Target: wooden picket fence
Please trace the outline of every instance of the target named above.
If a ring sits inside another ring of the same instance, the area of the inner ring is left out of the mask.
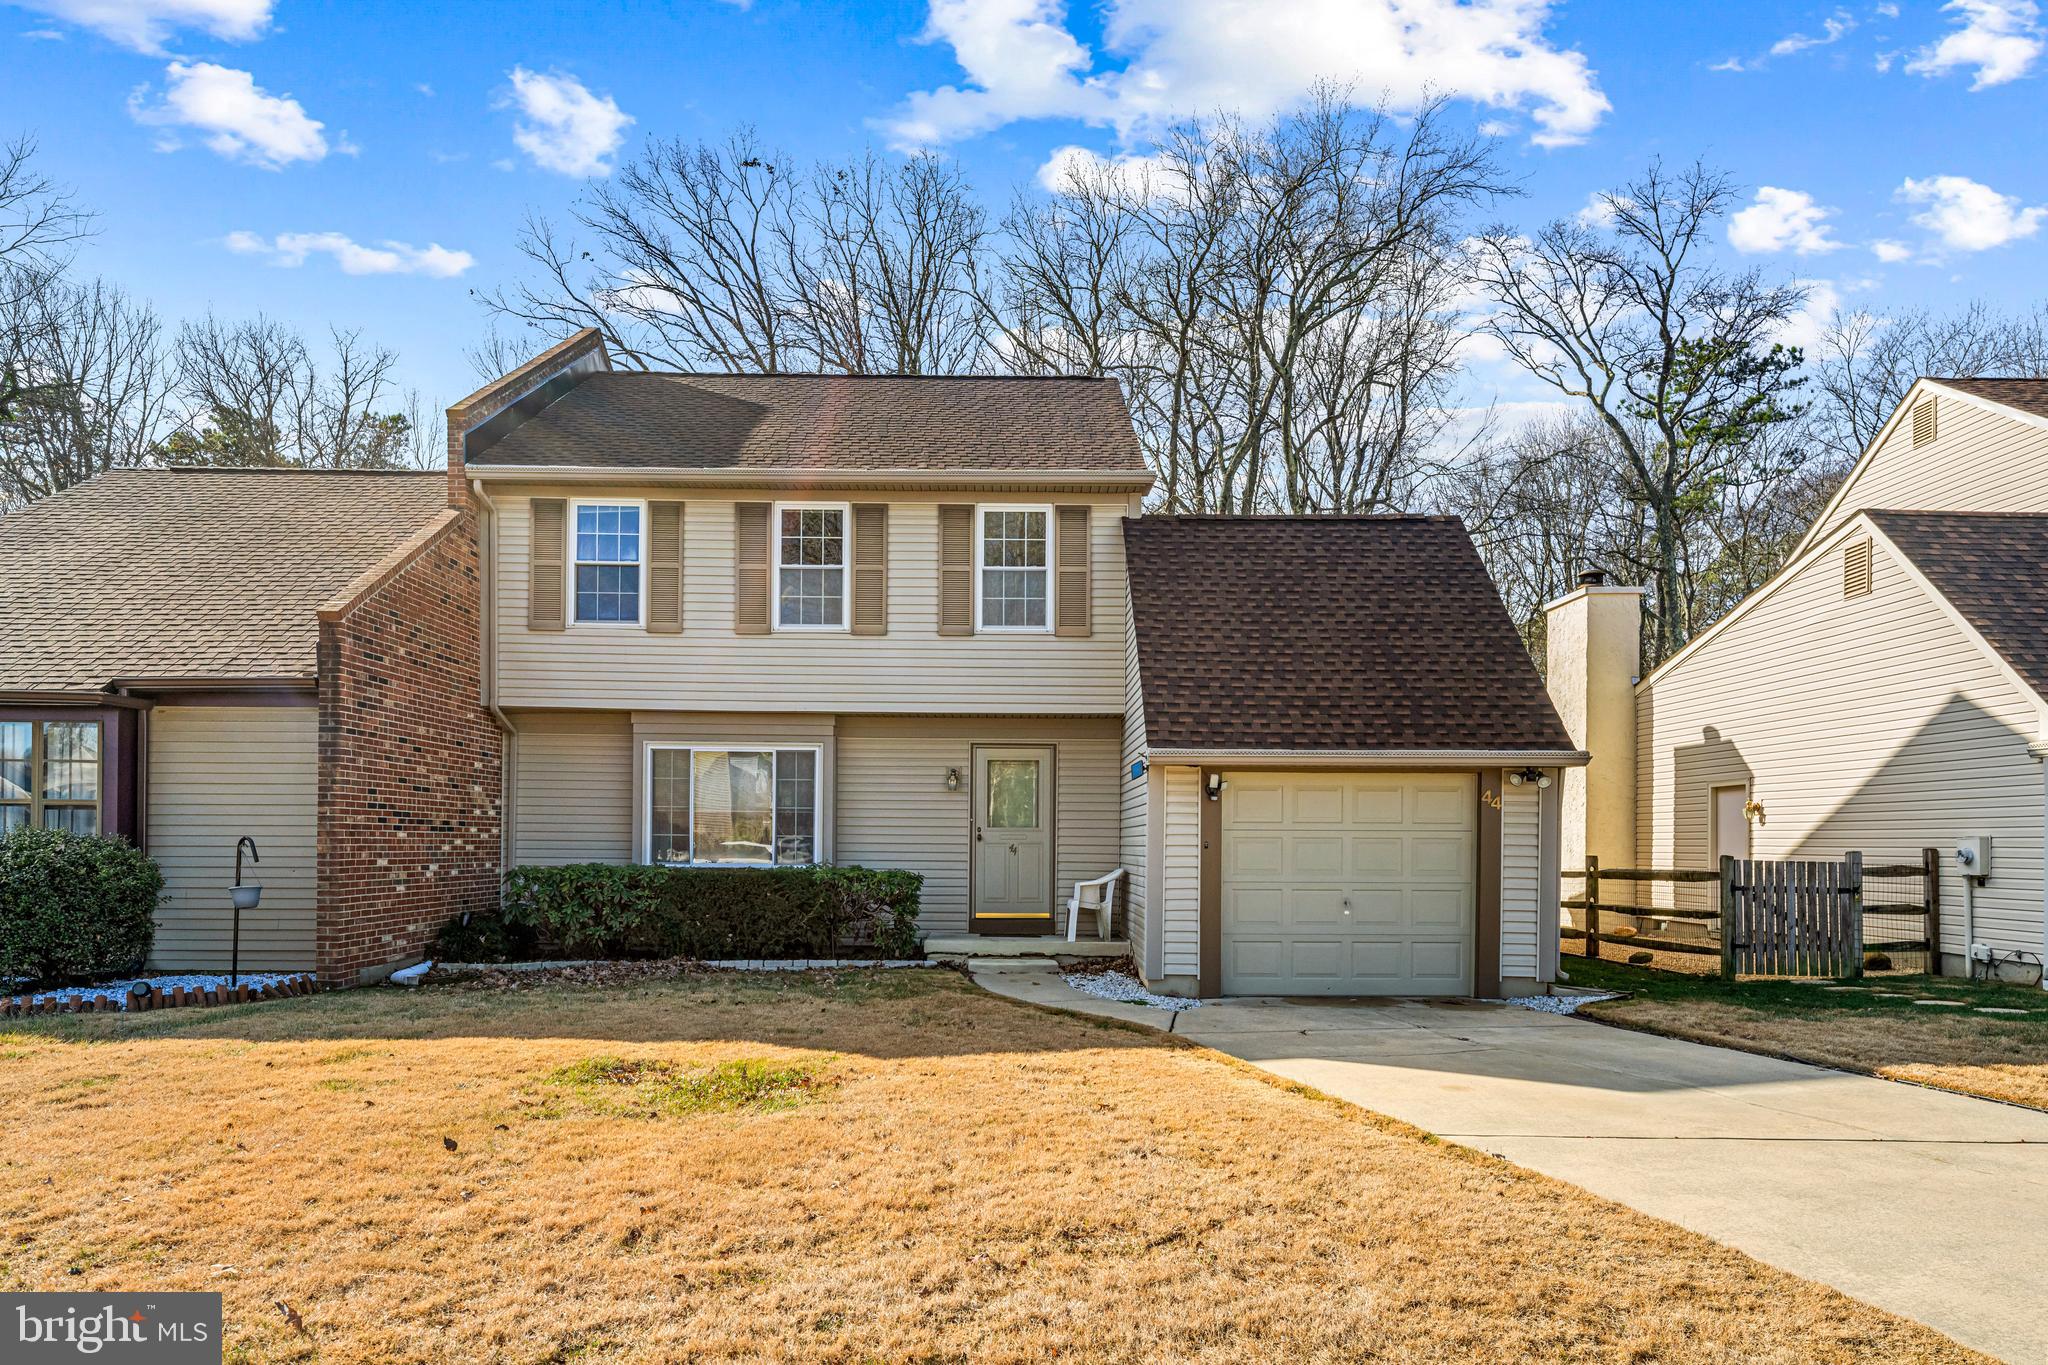
[[[1779,861],[1722,857],[1719,873],[1721,974],[1726,979],[1747,975],[1851,978],[1863,975],[1863,861],[1860,852],[1850,852],[1840,861],[1801,860]]]
[[[1590,856],[1583,871],[1563,874],[1584,879],[1584,894],[1561,902],[1581,914],[1582,926],[1562,928],[1564,938],[1584,940],[1586,956],[1600,957],[1603,944],[1622,948],[1719,957],[1723,976],[1861,976],[1866,952],[1925,952],[1931,974],[1940,972],[1939,851],[1928,847],[1919,862],[1866,866],[1861,853],[1849,853],[1839,860],[1773,860],[1724,858],[1716,870],[1603,868]],[[1719,894],[1706,906],[1652,906],[1602,901],[1602,883],[1714,884]],[[1702,923],[1703,937],[1693,939],[1661,938],[1630,931],[1603,932],[1602,914]],[[1865,915],[1877,917],[1880,942],[1866,941]],[[1905,937],[1916,920],[1921,932]]]

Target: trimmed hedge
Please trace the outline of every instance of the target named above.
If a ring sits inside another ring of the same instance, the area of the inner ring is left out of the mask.
[[[139,972],[153,943],[155,913],[162,898],[164,879],[158,865],[122,838],[75,835],[68,831],[24,826],[0,839],[0,985],[12,980],[57,984]]]
[[[563,866],[520,866],[508,872],[503,921],[512,933],[526,932],[574,957],[679,956],[707,960],[742,958],[812,958],[832,956],[844,945],[871,946],[884,957],[901,958],[917,954],[916,922],[923,877],[908,871],[830,866],[730,869],[578,864]]]

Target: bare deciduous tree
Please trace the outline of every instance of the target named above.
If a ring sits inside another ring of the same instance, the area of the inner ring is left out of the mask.
[[[1674,174],[1655,164],[1633,182],[1599,197],[1600,214],[1554,221],[1531,237],[1502,226],[1480,239],[1478,275],[1495,308],[1482,325],[1526,371],[1587,408],[1606,429],[1632,498],[1646,510],[1651,532],[1651,664],[1685,644],[1695,623],[1686,560],[1691,525],[1713,508],[1720,482],[1766,430],[1799,415],[1789,396],[1799,383],[1800,355],[1773,340],[1806,296],[1799,285],[1770,283],[1757,271],[1730,273],[1708,263],[1708,232],[1729,206],[1734,186],[1699,164]]]
[[[2018,316],[1999,314],[1979,300],[1948,316],[1917,309],[1888,317],[1864,311],[1838,311],[1823,332],[1816,354],[1815,439],[1834,456],[1850,462],[1868,445],[1918,377],[1971,376],[2048,377],[2048,307]]]
[[[31,324],[62,310],[62,302],[37,298],[58,288],[69,259],[68,250],[90,230],[91,215],[78,207],[68,192],[35,170],[33,163],[37,148],[34,139],[25,136],[0,146],[0,316],[6,320],[0,331],[0,424],[12,420],[23,400],[32,395],[39,381],[28,373],[32,352],[49,341],[29,331]]]

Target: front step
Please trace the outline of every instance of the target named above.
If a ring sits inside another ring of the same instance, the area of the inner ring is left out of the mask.
[[[932,958],[954,960],[1037,957],[1050,958],[1116,958],[1130,955],[1130,945],[1126,940],[1105,940],[1083,935],[1071,943],[1062,935],[1030,936],[989,936],[962,934],[934,934],[923,940],[924,951]]]

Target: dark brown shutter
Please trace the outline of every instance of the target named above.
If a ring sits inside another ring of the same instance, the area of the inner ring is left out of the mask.
[[[769,634],[769,558],[770,550],[769,519],[772,505],[765,503],[735,503],[734,508],[734,632],[741,635]]]
[[[566,500],[557,498],[537,499],[530,502],[530,519],[528,628],[534,630],[563,630],[565,626],[565,600]]]
[[[1090,573],[1090,508],[1085,505],[1064,505],[1055,508],[1057,565],[1055,634],[1059,636],[1086,637],[1092,634],[1091,606],[1092,592]]]
[[[943,636],[965,636],[974,634],[974,507],[970,505],[939,505],[940,576],[938,635]]]
[[[656,633],[680,633],[683,624],[682,571],[683,503],[675,501],[651,501],[649,505],[647,630]]]
[[[888,591],[887,576],[888,506],[884,504],[855,504],[852,508],[852,611],[851,634],[885,636],[888,628]]]

